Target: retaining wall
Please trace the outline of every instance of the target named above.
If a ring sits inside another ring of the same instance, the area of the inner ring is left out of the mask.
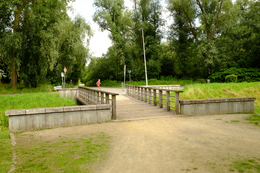
[[[60,89],[59,92],[60,97],[71,98],[76,102],[77,101],[76,98],[78,95],[78,88],[67,88],[63,89]]]
[[[225,98],[207,99],[203,99],[185,100],[181,100],[179,101],[182,115],[201,115],[220,114],[231,113],[254,112],[254,100],[256,100],[256,98],[252,97],[239,97],[235,98]]]
[[[112,105],[106,104],[100,105],[87,105],[79,106],[57,107],[43,108],[31,109],[9,110],[5,112],[5,116],[9,116],[9,132],[15,132],[28,131],[34,129],[42,129],[58,127],[66,126],[79,125],[87,124],[92,123],[100,123],[111,120],[112,113],[110,110]]]

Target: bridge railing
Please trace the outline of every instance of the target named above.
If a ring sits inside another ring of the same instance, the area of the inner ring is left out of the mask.
[[[142,101],[146,102],[155,106],[159,106],[161,108],[165,107],[167,111],[173,110],[177,113],[175,114],[179,114],[179,93],[184,91],[158,88],[154,86],[152,87],[137,86],[131,85],[126,85],[127,91],[127,95]],[[174,93],[174,96],[171,95],[171,93]]]
[[[100,90],[93,89],[86,87],[80,86],[78,87],[77,100],[86,105],[93,104],[91,105],[104,104],[110,104],[112,107],[112,119],[116,119],[116,95],[120,95],[119,94],[108,92]]]

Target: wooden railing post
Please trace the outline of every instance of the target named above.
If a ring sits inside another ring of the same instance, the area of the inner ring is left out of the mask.
[[[112,115],[113,119],[116,119],[116,95],[112,95]]]
[[[136,99],[141,100],[140,97],[140,87],[138,87],[138,92],[137,90],[138,94],[138,98]]]
[[[163,103],[162,96],[162,90],[159,90],[159,107],[162,108],[163,108],[163,104],[161,103]]]
[[[153,89],[153,97],[154,101],[153,99],[154,105],[155,106],[157,106],[156,93],[156,89]]]
[[[144,89],[145,94],[145,98],[144,101],[147,102],[147,88]]]
[[[106,94],[106,104],[109,104],[109,94],[106,93],[105,96]]]
[[[148,97],[149,101],[149,104],[151,104],[151,88],[147,89],[149,90],[148,96],[149,98]]]
[[[100,102],[100,96],[101,92],[97,92],[97,104],[101,103]]]
[[[180,114],[179,113],[179,92],[175,92],[175,107],[176,115]]]
[[[170,91],[166,91],[166,107],[167,111],[170,111]]]
[[[141,101],[143,101],[143,88],[141,86]]]
[[[101,93],[101,104],[104,104],[104,93]]]

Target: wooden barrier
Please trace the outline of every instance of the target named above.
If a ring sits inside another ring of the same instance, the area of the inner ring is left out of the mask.
[[[109,104],[111,105],[112,113],[112,119],[116,119],[116,95],[120,95],[119,94],[108,92],[100,90],[93,89],[86,87],[79,86],[78,89],[78,93],[76,99],[83,104],[88,105]]]
[[[179,93],[184,91],[166,89],[162,89],[165,88],[161,86],[158,88],[154,86],[154,87],[135,86],[133,85],[126,85],[127,91],[127,95],[142,101],[146,102],[155,106],[159,106],[161,108],[165,107],[167,111],[174,110],[177,114],[181,113],[179,111]],[[178,85],[174,85],[175,88],[180,87],[182,87]],[[174,92],[176,94],[173,96],[170,94]],[[171,103],[173,103],[175,104],[171,106]],[[170,86],[166,86],[169,88],[170,88]],[[176,98],[172,100],[171,98]]]

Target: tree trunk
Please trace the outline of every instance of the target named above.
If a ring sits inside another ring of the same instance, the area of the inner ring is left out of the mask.
[[[12,73],[11,76],[11,83],[13,83],[13,87],[16,88],[17,77],[16,70],[16,63],[15,65],[16,54],[15,49],[12,54],[11,72]],[[22,9],[23,8],[19,6],[18,5],[17,10],[18,11],[14,12],[14,23],[13,34],[15,34],[19,27],[19,17]]]
[[[12,62],[11,67],[12,65],[11,72],[11,83],[12,83],[14,88],[16,88],[17,77],[16,76],[15,60],[15,53],[13,53],[12,58]]]

